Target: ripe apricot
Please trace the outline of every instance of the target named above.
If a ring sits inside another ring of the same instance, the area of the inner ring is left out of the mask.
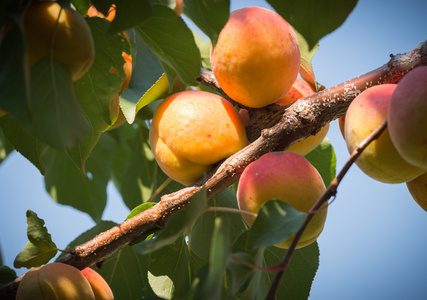
[[[415,166],[423,169],[427,169],[427,66],[421,66],[411,71],[402,78],[392,96],[390,101],[388,115],[388,126],[391,140],[399,153],[406,161]]]
[[[304,80],[298,77],[287,94],[274,103],[281,105],[288,105],[294,102],[299,99],[310,95],[315,92],[313,88]],[[306,155],[317,147],[323,140],[326,136],[329,129],[329,124],[327,124],[316,134],[308,137],[294,144],[286,150],[295,152],[302,155]]]
[[[237,192],[237,197],[239,208],[246,211],[257,213],[263,203],[271,199],[278,199],[286,202],[301,212],[308,212],[314,204],[324,192],[326,188],[322,179],[316,168],[312,165],[302,156],[296,153],[288,151],[268,153],[262,156],[257,160],[251,163],[243,172],[240,179]],[[327,207],[317,211],[307,227],[296,248],[300,248],[308,245],[315,241],[321,233],[323,229],[327,214]],[[282,248],[288,248],[293,237],[291,237],[275,246]],[[243,218],[250,227],[255,219],[255,218],[244,213]]]
[[[348,149],[350,153],[382,122],[386,119],[388,111],[389,102],[392,94],[398,85],[394,84],[384,84],[371,87],[365,90],[356,97],[349,106],[345,116],[344,133]],[[356,161],[357,165],[364,173],[373,178],[382,182],[389,183],[400,183],[410,181],[426,171],[415,167],[406,162],[398,153],[391,140],[387,128],[379,138],[375,140],[364,150]]]
[[[416,202],[423,210],[427,211],[427,173],[424,173],[424,174],[406,183],[408,190],[410,193],[412,197]]]
[[[73,299],[90,300],[94,300],[95,297],[90,284],[80,270],[70,265],[54,262],[45,265],[39,268],[34,268],[27,272],[20,283],[17,291],[16,298],[17,300],[32,299],[37,300],[46,299],[69,300]]]
[[[101,275],[94,270],[90,268],[86,268],[82,270],[81,271],[81,272],[89,282],[95,297],[95,300],[113,300],[114,296],[112,291],[110,287]]]
[[[92,35],[89,27],[84,18],[78,12],[71,9],[62,8],[57,2],[45,1],[33,1],[24,17],[24,25],[29,61],[31,66],[51,53],[55,59],[67,65],[71,69],[72,79],[74,81],[82,77],[89,69],[94,59],[94,45]]]
[[[211,54],[211,64],[213,72],[219,84],[226,94],[236,101],[246,106],[258,108],[275,102],[288,92],[298,75],[300,64],[300,53],[297,38],[291,26],[278,14],[268,9],[257,7],[247,7],[231,13],[228,21],[220,33],[217,43]]]
[[[248,144],[244,125],[237,110],[227,101],[218,95],[202,91],[189,90],[175,94],[167,98],[159,105],[154,114],[150,128],[150,145],[157,162],[162,170],[173,179],[186,185],[190,184],[201,178],[203,174],[211,169],[213,164],[233,154]]]

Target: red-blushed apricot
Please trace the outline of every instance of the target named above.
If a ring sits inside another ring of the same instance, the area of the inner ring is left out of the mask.
[[[19,285],[16,297],[17,300],[25,300],[29,299],[36,300],[42,299],[61,300],[94,300],[95,297],[90,284],[80,270],[70,265],[54,262],[45,265],[39,268],[35,268],[26,273]]]
[[[219,84],[226,94],[236,101],[246,106],[258,108],[275,102],[288,92],[298,75],[300,64],[300,52],[297,38],[293,29],[280,15],[268,9],[257,7],[247,7],[231,13],[228,21],[221,31],[216,45],[211,54],[211,64],[213,72]]]
[[[154,114],[150,128],[150,146],[161,169],[173,179],[187,185],[201,178],[204,173],[211,169],[212,165],[240,150],[248,144],[244,125],[237,110],[227,101],[218,95],[202,91],[190,90],[175,94],[167,98],[159,105]]]
[[[315,92],[313,88],[304,80],[298,77],[290,89],[287,94],[274,103],[281,105],[288,105],[294,102],[299,99],[310,95]],[[294,144],[286,150],[295,152],[302,155],[306,155],[317,147],[323,140],[326,136],[329,129],[329,124],[327,124],[316,134],[308,137]]]
[[[423,169],[427,169],[427,66],[422,66],[414,69],[402,78],[392,96],[390,101],[388,115],[388,128],[391,140],[399,153],[406,161],[415,166]]]
[[[341,133],[343,137],[344,138],[345,138],[344,133],[345,115],[337,119],[338,125]]]
[[[292,206],[299,211],[304,212],[309,211],[314,204],[324,192],[326,188],[322,179],[316,168],[307,161],[302,155],[289,151],[268,153],[262,156],[257,160],[253,162],[245,169],[240,178],[237,193],[238,206],[242,210],[257,213],[263,203],[271,199],[278,199],[284,201]],[[327,214],[327,207],[318,211],[310,222],[299,242],[296,248],[300,248],[308,245],[315,241],[321,233],[323,229]],[[288,248],[293,237],[293,236],[275,246],[282,248]],[[249,226],[251,226],[255,218],[246,214],[241,214]]]
[[[349,106],[345,116],[344,133],[347,146],[350,153],[378,126],[386,119],[391,96],[397,86],[396,84],[384,84],[371,87],[365,90],[356,97]],[[406,162],[398,153],[391,140],[387,128],[379,138],[373,141],[361,154],[356,161],[359,168],[367,175],[376,180],[387,183],[400,183],[410,181],[426,171],[415,167]]]
[[[416,202],[423,210],[427,211],[427,173],[424,173],[424,174],[406,183],[408,190],[410,193],[412,197]]]
[[[33,1],[26,13],[24,17],[24,25],[30,66],[46,57],[51,51],[54,58],[70,67],[73,81],[82,77],[90,68],[94,59],[94,44],[90,28],[83,17],[75,10],[63,8],[56,2],[46,1]]]
[[[81,269],[82,275],[83,274],[90,284],[95,297],[95,300],[113,300],[114,298],[113,292],[108,284],[101,275],[94,270],[90,268],[86,268],[82,270]]]

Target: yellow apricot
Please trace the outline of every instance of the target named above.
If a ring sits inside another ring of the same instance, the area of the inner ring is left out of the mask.
[[[288,105],[294,102],[299,99],[310,95],[315,92],[311,85],[304,80],[298,77],[287,94],[277,101],[275,103],[279,105]],[[329,128],[329,124],[327,124],[316,134],[308,137],[294,144],[286,150],[295,152],[302,155],[306,155],[317,147],[323,140],[326,136],[328,132]]]
[[[246,106],[258,108],[275,102],[288,92],[298,75],[300,64],[300,53],[297,38],[293,29],[280,15],[268,9],[257,7],[247,7],[231,13],[228,21],[220,33],[217,43],[211,54],[211,64],[213,72],[219,84],[226,94],[236,101]]]
[[[298,211],[305,212],[309,211],[314,204],[324,192],[326,188],[322,179],[316,168],[307,161],[303,156],[293,152],[287,151],[282,152],[274,152],[265,154],[257,160],[253,162],[245,169],[240,178],[237,193],[237,197],[239,208],[246,211],[257,213],[263,203],[271,199],[276,199],[284,201],[289,204]],[[315,241],[321,233],[323,229],[327,214],[327,208],[325,207],[317,212],[307,227],[296,248],[300,248],[308,245]],[[282,248],[288,248],[292,240],[293,236],[275,246]],[[246,214],[242,214],[243,218],[250,227],[256,218]]]
[[[89,69],[94,59],[94,45],[92,35],[89,26],[83,17],[75,10],[63,8],[56,2],[46,1],[33,1],[24,17],[24,25],[30,66],[46,57],[51,51],[54,58],[70,67],[73,81],[82,77]]]
[[[108,284],[101,275],[94,270],[90,268],[86,268],[82,270],[81,269],[82,275],[83,274],[90,284],[95,297],[95,300],[113,300],[114,298],[113,292]]]
[[[350,153],[378,126],[385,120],[387,116],[390,98],[396,88],[397,84],[383,84],[368,88],[358,95],[349,106],[345,116],[344,134],[348,149]],[[363,172],[372,178],[385,183],[400,183],[409,181],[424,173],[426,171],[415,167],[406,162],[399,154],[391,141],[387,128],[379,138],[373,141],[361,154],[355,162]]]
[[[424,173],[424,174],[406,183],[408,190],[410,193],[412,197],[421,208],[427,212],[427,173]]]
[[[41,299],[58,300],[94,300],[95,297],[90,284],[80,270],[70,265],[54,262],[45,265],[39,268],[35,268],[26,273],[19,285],[16,297],[17,300],[23,300],[32,299],[37,300]]]
[[[388,126],[392,142],[401,156],[409,163],[415,166],[423,169],[427,169],[427,66],[422,66],[416,68],[403,77],[398,84],[396,89],[391,98],[388,116]]]
[[[240,150],[248,144],[244,125],[237,110],[227,101],[218,95],[202,91],[189,90],[175,94],[167,98],[159,105],[154,114],[150,128],[150,145],[157,162],[162,170],[173,179],[187,185],[201,178],[204,173],[211,169],[212,165]]]

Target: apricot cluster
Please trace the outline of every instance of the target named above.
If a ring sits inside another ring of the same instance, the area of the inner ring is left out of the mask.
[[[427,66],[416,68],[410,72],[397,84],[385,84],[368,88],[357,96],[350,105],[344,118],[340,120],[343,130],[343,134],[350,152],[382,122],[387,119],[388,128],[365,149],[355,162],[363,172],[374,179],[387,183],[400,183],[407,182],[407,186],[415,200],[425,209],[427,201],[427,187],[426,183],[427,161]]]
[[[37,299],[64,300],[78,299],[85,300],[110,300],[114,299],[111,289],[102,276],[92,269],[88,268],[81,271],[73,266],[61,263],[55,262],[40,267],[34,268],[27,272],[22,279],[19,285],[16,296],[17,300]]]

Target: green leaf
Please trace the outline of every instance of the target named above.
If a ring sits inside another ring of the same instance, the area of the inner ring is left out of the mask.
[[[214,231],[212,224],[214,224],[216,218],[220,218],[225,221],[229,228],[228,233],[230,240],[234,240],[244,231],[248,228],[241,215],[237,213],[233,213],[220,211],[208,211],[199,217],[191,230],[190,240],[189,244],[193,252],[202,258],[208,260],[209,258],[211,240],[213,239]],[[208,202],[209,207],[222,207],[238,209],[236,195],[231,189],[227,188],[213,199]]]
[[[132,210],[126,218],[126,220],[133,217],[146,210],[155,205],[156,203],[151,202],[147,202],[139,205],[133,209]]]
[[[296,210],[290,205],[283,201],[274,199],[266,202],[261,206],[257,217],[249,230],[248,237],[248,249],[251,250],[262,247],[270,246],[288,239],[291,235],[299,230],[303,224],[306,218],[305,214]]]
[[[206,276],[199,286],[199,288],[195,296],[196,299],[220,299],[222,294],[223,280],[226,268],[226,264],[229,250],[229,243],[228,234],[230,226],[220,218],[216,218],[214,223],[212,239],[210,243],[210,251],[208,268]]]
[[[211,42],[203,40],[197,33],[193,31],[193,35],[197,46],[198,46],[201,55],[202,63],[202,67],[211,70],[210,57]]]
[[[123,34],[110,36],[107,37],[105,33],[110,23],[105,19],[97,17],[85,18],[91,30],[95,46],[95,58],[91,67],[84,76],[74,83],[75,92],[80,104],[92,126],[93,130],[104,131],[114,123],[119,112],[117,93],[120,91],[121,85],[125,77],[123,66],[125,62],[122,56],[122,51],[128,51],[129,46]]]
[[[129,86],[120,96],[120,106],[128,122],[129,123],[133,123],[136,115],[142,106],[142,102],[139,103],[145,93],[157,82],[164,72],[157,58],[151,51],[142,41],[140,37],[136,34],[135,30],[129,30],[128,32],[129,38],[135,42],[131,44],[132,48],[132,74]]]
[[[46,150],[47,145],[31,135],[28,134],[15,119],[8,115],[1,117],[0,120],[0,126],[4,134],[8,141],[16,150],[33,164],[40,172],[43,176],[45,173],[45,168],[41,158],[42,154]]]
[[[71,2],[78,12],[84,16],[85,16],[92,3],[95,5],[99,2],[108,4],[107,1],[103,0],[94,0],[90,1],[86,0],[71,0]],[[108,13],[108,10],[110,6],[108,6],[106,10]],[[101,8],[97,8],[98,11],[101,11]]]
[[[142,297],[154,295],[149,286],[147,276],[148,265],[150,260],[148,255],[144,256],[135,251],[133,247],[128,246],[114,254],[103,262],[101,268],[92,267],[92,268],[102,275],[111,288],[116,300],[125,299],[141,299]],[[100,221],[99,223],[90,229],[83,233],[68,245],[66,249],[70,250],[74,247],[94,238],[97,235],[118,225],[117,223],[110,221]],[[58,257],[61,258],[63,254]]]
[[[278,288],[276,295],[277,299],[308,299],[311,287],[319,265],[319,250],[317,242],[315,242],[301,249],[296,249],[293,254],[290,264],[284,273]],[[270,247],[265,250],[264,259],[264,266],[270,266],[277,265],[282,259],[286,251],[275,247]],[[265,286],[269,288],[273,279],[276,274],[266,272],[262,275],[265,277]]]
[[[302,78],[306,81],[318,92],[318,88],[312,64],[312,58],[319,48],[319,43],[316,43],[310,50],[306,40],[299,32],[295,31],[298,40],[301,57],[300,71],[299,72]]]
[[[182,81],[188,85],[197,85],[196,78],[200,75],[201,63],[200,53],[196,45],[191,31],[180,17],[172,10],[165,6],[157,5],[153,5],[153,14],[147,21],[135,28],[136,31],[143,41],[151,50],[158,59],[166,64],[174,70]]]
[[[90,155],[93,149],[99,140],[101,133],[98,131],[92,131],[88,135],[84,137],[82,141],[78,144],[67,150],[66,151],[77,167],[84,176],[86,174],[85,170],[85,166],[86,162]]]
[[[16,272],[12,269],[7,266],[1,265],[0,266],[0,287],[11,282],[17,278]]]
[[[13,23],[10,29],[0,41],[0,107],[22,123],[22,125],[28,127],[31,118],[30,105],[30,81],[29,76],[30,70],[25,58],[26,43],[24,34],[22,14],[17,15],[12,15],[10,19]]]
[[[318,1],[314,0],[287,1],[279,0],[266,0],[270,5],[285,19],[300,33],[304,36],[308,43],[309,49],[312,49],[321,38],[330,33],[342,25],[357,3],[357,0],[351,0],[347,1],[335,0]]]
[[[110,178],[112,163],[112,156],[114,145],[111,137],[107,135],[103,134],[86,163],[86,176],[83,176],[66,152],[51,149],[47,149],[43,156],[46,168],[45,185],[48,192],[55,201],[61,204],[71,206],[90,215],[95,222],[100,221],[106,204],[107,196],[106,189]]]
[[[151,196],[153,192],[155,182],[154,178],[156,174],[154,174],[156,163],[153,155],[148,144],[148,129],[144,123],[141,123],[132,141],[131,148],[131,154],[122,178],[120,192],[123,198],[123,200],[129,209],[132,209],[136,206],[147,201]]]
[[[212,43],[213,47],[215,47],[219,34],[222,29],[228,20],[230,11],[230,1],[228,0],[200,1],[194,0],[184,0],[186,11],[191,19],[210,39]]]
[[[172,215],[165,228],[160,231],[154,238],[144,242],[135,246],[135,249],[144,254],[150,253],[171,244],[183,235],[183,234],[196,220],[204,211],[207,205],[206,190],[202,188],[196,195],[192,197],[191,201],[177,212]]]
[[[329,138],[325,138],[319,146],[305,156],[308,161],[318,170],[324,182],[326,187],[332,182],[336,175],[336,158],[334,150],[328,139]]]
[[[8,141],[3,132],[3,130],[0,130],[0,163],[3,162],[14,149],[13,147]],[[0,120],[0,128],[2,127],[1,124],[1,117]]]
[[[116,13],[115,17],[110,26],[108,30],[108,34],[111,35],[128,29],[136,26],[147,20],[151,15],[152,11],[151,4],[149,0],[140,0],[136,1],[130,0],[122,0],[120,1],[115,1],[116,7]]]
[[[91,128],[80,107],[77,99],[74,93],[71,77],[71,72],[69,67],[49,56],[34,64],[31,69],[31,102],[33,117],[33,121],[31,131],[36,137],[50,145],[57,148],[69,148],[80,142],[85,135],[89,133]]]
[[[189,252],[183,236],[175,242],[152,253],[150,258],[150,262],[148,270],[148,280],[152,289],[157,296],[168,299],[175,299],[183,297],[186,294],[190,287],[191,279],[191,272],[189,272],[191,264]]]
[[[44,226],[45,222],[37,216],[37,214],[30,210],[27,210],[26,214],[27,220],[27,235],[29,240],[22,251],[16,256],[14,263],[14,267],[17,268],[25,267],[28,268],[37,267],[41,265],[46,263],[56,255],[57,250],[55,243],[52,241],[51,236],[48,232],[46,227]]]

